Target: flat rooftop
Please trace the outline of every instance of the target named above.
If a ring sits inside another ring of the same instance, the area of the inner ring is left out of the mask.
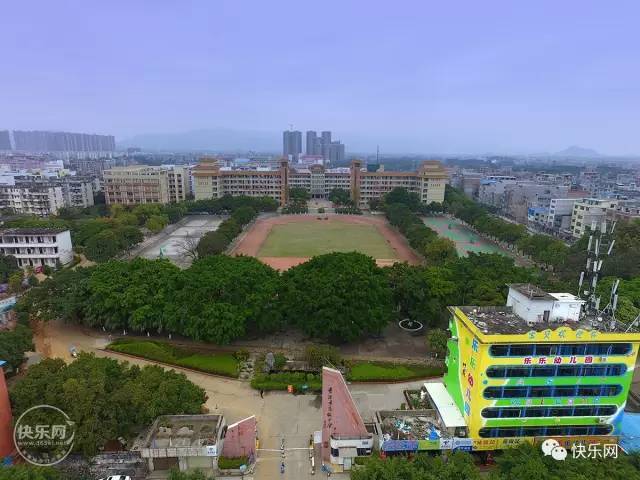
[[[554,300],[554,297],[538,287],[532,284],[528,283],[523,283],[521,284],[507,284],[510,288],[515,290],[526,297],[531,300]]]
[[[54,235],[69,230],[66,228],[5,228],[0,230],[0,235]]]
[[[182,447],[199,447],[211,445],[215,445],[218,437],[218,430],[221,424],[221,415],[178,415],[176,416],[164,416],[156,419],[145,440],[142,448],[156,449]]]
[[[549,329],[555,330],[560,327],[566,327],[575,330],[580,329],[588,331],[594,330],[603,333],[625,333],[629,326],[620,322],[604,319],[586,318],[577,322],[537,322],[528,324],[525,320],[514,313],[511,307],[505,306],[458,306],[453,308],[459,308],[479,330],[488,335],[512,335],[525,334],[531,331],[540,332]],[[629,331],[635,333],[639,331],[637,326]]]
[[[382,435],[385,440],[436,440],[440,438],[452,438],[438,421],[434,410],[395,410],[393,411],[383,411],[377,412],[378,422]]]

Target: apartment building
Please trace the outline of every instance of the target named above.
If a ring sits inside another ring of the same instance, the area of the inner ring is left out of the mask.
[[[30,267],[66,265],[73,260],[73,249],[69,230],[61,229],[33,228],[13,228],[9,229],[0,229],[0,254],[11,255],[16,258],[19,266],[25,268]]]
[[[607,211],[607,216],[610,221],[628,221],[640,219],[640,199],[635,199],[633,200],[622,200],[613,208]]]
[[[528,218],[528,213],[530,208],[539,209],[548,209],[552,198],[562,198],[567,196],[569,188],[565,185],[550,185],[538,184],[530,182],[518,182],[514,184],[506,185],[504,191],[504,200],[502,208],[504,213],[520,223],[525,223]]]
[[[103,186],[107,204],[117,204],[130,205],[150,203],[159,203],[164,204],[182,201],[186,200],[190,192],[189,172],[187,167],[179,166],[164,166],[158,167],[138,165],[125,167],[117,167],[104,171]]]
[[[63,192],[64,202],[66,206],[73,208],[86,208],[94,205],[94,183],[91,178],[81,177],[69,176],[63,178],[61,181]]]
[[[571,219],[575,202],[582,199],[570,198],[556,198],[551,199],[546,220],[546,226],[554,231],[559,232],[569,230],[571,226]]]
[[[614,209],[618,203],[618,200],[607,199],[585,198],[574,203],[570,227],[573,237],[580,238],[585,232],[587,228],[592,228],[593,225],[600,223],[606,220],[608,210]]]
[[[364,208],[372,199],[378,199],[396,187],[403,187],[419,195],[422,203],[440,202],[444,200],[445,186],[448,180],[448,174],[439,161],[425,161],[416,172],[367,172],[360,160],[354,160],[350,168],[327,169],[321,165],[291,167],[286,160],[282,160],[278,169],[261,169],[247,170],[222,167],[213,159],[205,159],[193,169],[195,199],[219,198],[224,195],[268,196],[277,200],[284,205],[287,200],[287,188],[304,188],[315,198],[328,198],[330,192],[336,187],[350,191],[352,199]]]
[[[0,209],[6,209],[16,214],[23,215],[35,215],[45,217],[57,214],[60,208],[65,206],[63,191],[61,184],[47,183],[39,183],[34,182],[30,183],[9,185],[0,185]]]

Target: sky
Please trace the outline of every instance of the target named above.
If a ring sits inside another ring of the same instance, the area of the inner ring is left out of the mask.
[[[640,1],[547,0],[525,1],[340,0],[305,1],[253,0],[102,0],[19,0],[0,6],[0,129],[45,129],[112,134],[120,141],[142,133],[173,133],[212,128],[273,132],[275,148],[281,144],[281,131],[292,125],[297,130],[330,130],[353,151],[374,151],[378,143],[382,152],[501,153],[554,152],[575,144],[609,154],[640,154]]]

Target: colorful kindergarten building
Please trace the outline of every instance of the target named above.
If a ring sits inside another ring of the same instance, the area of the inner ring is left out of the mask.
[[[451,314],[445,382],[429,381],[422,387],[418,404],[407,403],[411,409],[377,411],[371,425],[363,421],[339,372],[326,369],[323,376],[323,404],[324,418],[322,434],[323,460],[339,470],[350,469],[355,457],[370,454],[372,445],[377,446],[382,455],[405,455],[422,451],[455,450],[486,452],[512,447],[522,443],[541,443],[551,437],[568,450],[578,443],[585,446],[596,444],[602,449],[619,444],[624,411],[633,375],[640,342],[640,332],[609,318],[584,318],[584,300],[568,293],[547,293],[530,284],[509,285],[507,305],[498,307],[458,306],[449,307]]]
[[[532,442],[552,437],[569,444],[573,440],[591,443],[615,442],[614,438],[618,431],[633,375],[640,342],[640,333],[614,321],[597,319],[587,320],[579,318],[583,300],[570,294],[549,294],[531,284],[510,285],[507,307],[450,307],[451,316],[445,384],[466,422],[474,450],[493,450],[523,442]]]

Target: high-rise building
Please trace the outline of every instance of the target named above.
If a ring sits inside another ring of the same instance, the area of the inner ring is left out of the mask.
[[[318,137],[316,131],[310,130],[306,132],[306,147],[305,151],[307,155],[320,155],[321,153],[317,148],[320,144],[318,141]]]
[[[293,131],[283,131],[283,155],[287,158],[291,157],[293,160],[297,160],[299,156],[302,152],[302,135],[300,131]]]
[[[8,130],[0,130],[0,151],[5,151],[12,150],[11,142],[10,138],[10,134]]]
[[[114,136],[63,132],[39,131],[13,131],[13,136],[14,142],[13,149],[17,151],[28,152],[46,152],[64,154],[81,154],[85,156],[111,155],[115,150],[115,140]]]
[[[328,159],[326,159],[329,163],[334,164],[339,162],[343,162],[345,158],[345,146],[340,142],[332,142],[329,146],[329,155]]]
[[[321,131],[321,150],[320,154],[325,158],[325,162],[329,162],[330,157],[331,139],[331,131]]]

